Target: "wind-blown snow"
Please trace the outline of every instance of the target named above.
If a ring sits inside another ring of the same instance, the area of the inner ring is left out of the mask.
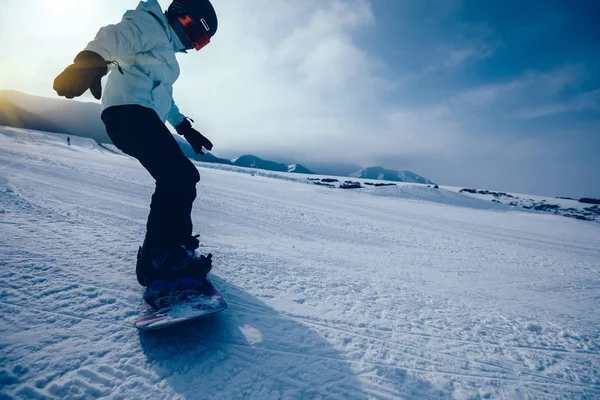
[[[202,234],[203,251],[215,254],[213,282],[229,303],[229,308],[217,316],[168,330],[142,334],[134,328],[142,293],[134,274],[135,253],[142,238],[153,182],[137,161],[96,145],[93,141],[72,136],[69,148],[65,136],[0,127],[0,393],[2,398],[199,398],[214,399],[519,398],[600,398],[600,306],[600,225],[557,216],[516,211],[459,194],[429,188],[389,187],[368,192],[339,190],[228,170],[202,167],[193,217],[196,231]]]

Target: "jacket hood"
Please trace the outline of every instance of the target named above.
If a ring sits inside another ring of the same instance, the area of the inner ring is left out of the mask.
[[[174,52],[181,52],[188,53],[185,51],[185,47],[171,26],[160,5],[157,0],[146,0],[140,2],[136,9],[139,11],[143,11],[154,14],[159,20],[166,34],[173,46]]]

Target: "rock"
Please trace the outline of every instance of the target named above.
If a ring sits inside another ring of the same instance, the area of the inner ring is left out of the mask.
[[[353,189],[362,188],[360,182],[345,181],[344,183],[340,184],[339,188],[344,189]]]

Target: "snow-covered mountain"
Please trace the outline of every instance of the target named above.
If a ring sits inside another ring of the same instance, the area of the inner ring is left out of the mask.
[[[47,132],[66,133],[65,129],[57,124],[41,116],[28,111],[18,106],[11,101],[10,92],[4,91],[0,91],[0,125],[47,131]]]
[[[346,177],[350,176],[350,174],[359,170],[362,168],[360,165],[353,163],[344,163],[321,160],[320,162],[312,161],[309,163],[303,163],[307,168],[312,171],[316,171],[320,174],[325,175],[330,175],[335,176]]]
[[[407,170],[399,171],[388,169],[378,166],[374,166],[372,167],[364,168],[357,172],[350,174],[349,176],[358,178],[380,180],[426,184],[434,185],[433,182],[414,173]]]
[[[301,165],[297,164],[289,166],[285,164],[263,159],[254,155],[244,155],[231,160],[233,165],[243,167],[252,168],[270,171],[288,172],[295,173],[310,174],[314,174],[306,168]]]
[[[196,154],[190,144],[182,137],[174,133],[174,137],[178,143],[183,152],[187,157],[198,161],[210,163],[226,164],[231,165],[232,163],[229,159],[221,158],[214,155],[210,151],[205,151],[205,155]]]
[[[142,290],[135,278],[136,250],[143,237],[154,182],[136,160],[99,146],[92,140],[73,136],[70,148],[64,135],[0,127],[0,390],[2,398],[51,399],[318,399],[600,399],[600,340],[597,329],[600,318],[600,224],[500,204],[457,190],[407,183],[353,190],[339,190],[311,184],[316,177],[196,162],[202,176],[192,216],[196,232],[202,234],[201,252],[214,254],[212,280],[230,306],[219,315],[174,329],[140,334],[133,325],[140,308]]]
[[[243,155],[239,157],[232,160],[233,165],[243,167],[261,169],[265,170],[274,171],[287,172],[289,167],[285,164],[279,163],[273,161],[265,160],[259,157],[252,155]]]
[[[292,165],[288,165],[288,172],[292,173],[307,174],[316,174],[307,168],[299,164],[294,164]]]
[[[35,96],[16,91],[0,91],[0,97],[29,114],[18,123],[5,123],[1,125],[35,128],[30,124],[37,119],[42,119],[53,125],[52,131],[85,137],[94,139],[98,143],[111,143],[100,117],[101,109],[99,104],[95,103],[72,100]],[[6,109],[0,104],[0,116]]]

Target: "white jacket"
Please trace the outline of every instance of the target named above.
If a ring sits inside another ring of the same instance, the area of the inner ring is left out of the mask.
[[[115,61],[122,67],[122,75],[115,66],[111,67],[103,93],[102,102],[102,111],[112,106],[135,104],[154,109],[163,122],[168,121],[174,128],[186,118],[181,114],[172,97],[173,85],[179,76],[180,70],[175,54],[185,48],[171,27],[157,0],[141,1],[136,10],[130,10],[125,13],[121,22],[101,28],[96,37],[85,49],[97,53],[107,61]]]

